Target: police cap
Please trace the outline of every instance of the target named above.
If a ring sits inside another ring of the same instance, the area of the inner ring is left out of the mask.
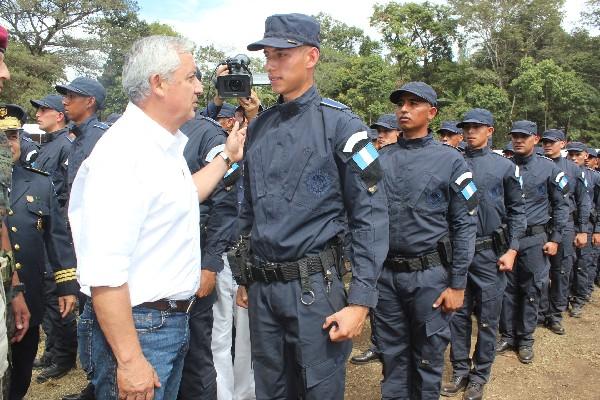
[[[103,109],[106,95],[106,90],[97,80],[85,77],[78,77],[70,83],[66,85],[56,85],[56,90],[61,94],[66,96],[69,91],[82,96],[95,98],[98,109]]]
[[[442,122],[439,129],[437,131],[438,134],[448,134],[452,135],[457,134],[461,134],[463,133],[461,129],[459,129],[457,125],[458,125],[459,121],[452,120],[448,120]]]
[[[230,104],[226,103],[224,103],[221,108],[217,116],[217,118],[231,118],[235,117],[236,107]]]
[[[276,14],[268,17],[265,22],[265,30],[263,39],[248,45],[247,48],[250,51],[255,51],[263,49],[264,47],[285,48],[293,48],[305,45],[320,47],[320,26],[318,21],[314,18],[307,15],[296,13],[290,14]]]
[[[534,122],[526,120],[521,120],[513,122],[510,133],[520,133],[528,135],[537,135],[537,124]]]
[[[58,95],[48,95],[43,98],[39,100],[32,99],[30,102],[34,108],[38,108],[42,107],[52,109],[59,112],[64,113],[64,106],[62,102],[62,96]]]
[[[379,127],[386,129],[393,130],[398,130],[398,124],[397,119],[395,114],[383,114],[378,118],[377,122],[374,123],[370,125],[371,130],[372,129],[376,129]]]
[[[566,145],[566,149],[569,153],[570,151],[577,152],[582,152],[586,151],[587,153],[587,147],[584,143],[573,141],[575,142],[570,142]]]
[[[565,141],[566,139],[565,133],[561,130],[559,129],[551,129],[544,131],[541,138],[543,140],[550,140],[555,142],[558,141]]]
[[[397,104],[400,100],[402,94],[406,93],[410,93],[424,100],[429,103],[433,106],[437,106],[437,95],[435,91],[432,87],[427,84],[423,82],[408,82],[398,89],[392,92],[389,98],[392,103]]]
[[[493,115],[489,110],[481,108],[475,108],[466,112],[464,116],[462,121],[457,124],[458,127],[461,128],[467,124],[472,123],[481,125],[492,126],[494,125],[494,119]]]

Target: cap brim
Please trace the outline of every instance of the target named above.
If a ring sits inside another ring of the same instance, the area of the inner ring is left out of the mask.
[[[563,140],[552,136],[543,136],[542,135],[541,140],[549,140],[555,142],[557,142]]]
[[[93,97],[94,96],[90,94],[72,86],[68,85],[56,85],[55,88],[58,93],[62,95],[67,95],[69,91],[80,95],[89,97]]]
[[[420,94],[413,91],[408,90],[404,89],[399,89],[394,91],[390,94],[389,98],[392,103],[397,104],[400,99],[400,98],[403,93],[409,93],[414,95],[418,97],[424,101],[432,105],[433,106],[437,106],[429,100],[421,96]]]
[[[524,130],[518,129],[514,129],[509,132],[509,136],[510,135],[514,133],[519,133],[533,136],[537,134]]]
[[[445,132],[448,134],[453,135],[463,134],[461,133],[463,132],[454,131],[444,128],[436,130],[436,133],[441,134]]]
[[[50,106],[46,103],[45,103],[40,100],[30,100],[30,102],[34,108],[38,108],[43,107],[50,108]]]
[[[264,47],[269,47],[285,49],[288,48],[295,48],[304,45],[304,43],[292,40],[287,39],[270,37],[271,38],[263,38],[262,40],[252,43],[247,46],[247,51],[256,51],[264,49]]]
[[[465,125],[469,123],[480,124],[478,125],[492,126],[487,123],[479,120],[473,119],[470,119],[459,122],[457,125],[457,127],[461,128]]]
[[[386,129],[392,130],[396,130],[399,128],[383,123],[375,123],[369,126],[372,129],[377,129],[377,127],[380,127]]]

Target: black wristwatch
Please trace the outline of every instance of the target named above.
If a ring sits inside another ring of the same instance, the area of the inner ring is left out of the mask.
[[[14,296],[15,296],[19,293],[25,293],[25,284],[23,283],[19,283],[15,285],[14,285],[11,287],[13,295]]]
[[[228,169],[230,169],[233,164],[233,163],[227,154],[223,151],[218,154],[223,158],[226,163]]]

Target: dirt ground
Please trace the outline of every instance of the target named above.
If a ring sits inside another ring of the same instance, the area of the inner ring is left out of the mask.
[[[600,290],[595,290],[592,302],[585,307],[581,319],[566,317],[564,323],[567,333],[564,337],[556,335],[541,326],[536,330],[535,359],[534,364],[526,365],[520,363],[515,354],[511,354],[498,356],[494,365],[491,379],[485,390],[485,400],[600,400]],[[349,363],[346,390],[346,400],[368,400],[380,398],[379,383],[381,376],[381,364],[373,363],[365,366],[355,366]],[[35,384],[35,371],[32,385],[26,400],[58,400],[65,394],[76,392],[86,384],[82,370],[74,370],[63,378],[42,384]],[[367,329],[355,343],[353,354],[357,354],[368,345],[369,333]],[[446,378],[451,373],[448,362],[445,374]]]

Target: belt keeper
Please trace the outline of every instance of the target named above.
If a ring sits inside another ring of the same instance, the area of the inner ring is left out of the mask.
[[[308,306],[314,303],[315,299],[315,295],[312,289],[310,278],[308,271],[308,265],[307,260],[308,259],[304,258],[298,261],[299,270],[301,287],[301,294],[300,299],[303,304]],[[308,300],[305,300],[305,297],[308,297]]]

